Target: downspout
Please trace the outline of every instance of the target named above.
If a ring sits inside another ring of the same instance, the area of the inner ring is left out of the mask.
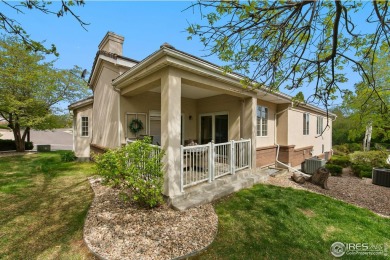
[[[302,172],[284,163],[279,161],[278,157],[279,157],[280,146],[277,142],[277,125],[276,121],[277,119],[277,115],[278,115],[291,109],[290,107],[287,108],[274,114],[274,143],[277,147],[277,151],[275,161],[279,164],[286,167],[289,171],[295,172],[302,173]]]

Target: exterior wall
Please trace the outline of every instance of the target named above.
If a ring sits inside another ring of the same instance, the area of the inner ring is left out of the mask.
[[[92,141],[92,143],[103,147],[114,148],[119,146],[118,126],[119,100],[119,93],[117,93],[111,85],[112,79],[116,78],[119,74],[119,68],[105,62],[104,62],[100,71],[95,73],[99,73],[96,85],[94,88],[94,97],[93,116],[96,120],[93,121],[93,127],[94,131]]]
[[[120,120],[123,130],[121,136],[121,143],[125,143],[126,133],[127,128],[126,121],[126,113],[146,113],[149,117],[149,111],[152,110],[161,111],[161,94],[159,93],[149,91],[138,95],[129,97],[121,96],[120,100],[121,104],[120,109],[121,113]],[[196,132],[197,134],[197,109],[196,100],[191,99],[187,98],[181,98],[181,108],[184,121],[184,140],[191,139],[197,140]],[[191,115],[191,119],[189,118]],[[149,125],[148,128],[149,131]]]
[[[228,132],[229,140],[239,140],[241,135],[240,134],[240,126],[241,104],[241,100],[237,97],[232,96],[224,94],[216,96],[209,97],[197,100],[197,111],[198,113],[197,118],[199,121],[199,115],[203,114],[221,112],[228,112],[228,123],[229,127]],[[198,121],[197,128],[198,132],[196,140],[199,138],[199,128],[200,126]]]
[[[277,107],[277,112],[281,113],[277,115],[277,123],[276,121],[277,127],[277,138],[276,140],[277,144],[282,145],[288,145],[288,133],[289,129],[288,120],[288,112],[286,109],[290,108],[288,104],[279,104]]]
[[[262,167],[275,164],[276,153],[277,147],[274,145],[270,146],[260,147],[256,149],[256,167]]]
[[[294,167],[300,165],[305,159],[310,158],[312,157],[311,152],[313,148],[313,146],[302,147],[296,149],[295,147],[297,146],[293,145],[288,145],[290,146],[282,146],[280,147],[279,156],[279,161]]]
[[[288,122],[289,126],[288,137],[288,145],[295,145],[296,149],[309,146],[313,146],[313,156],[317,156],[322,154],[322,145],[324,145],[324,151],[331,151],[331,141],[332,143],[331,131],[332,123],[329,117],[329,124],[330,128],[326,129],[322,136],[317,135],[316,130],[317,132],[317,116],[323,116],[323,127],[325,128],[327,121],[326,116],[320,115],[318,113],[314,113],[307,110],[294,110],[288,110]],[[303,135],[303,112],[309,112],[309,135]]]
[[[92,139],[92,128],[93,124],[92,115],[92,104],[78,109],[73,110],[74,116],[74,126],[73,124],[74,130],[73,128],[74,134],[73,139],[74,146],[74,150],[76,157],[85,158],[91,157],[90,156],[90,143]],[[88,130],[89,132],[88,137],[82,137],[81,134],[81,117],[88,117]]]
[[[276,112],[276,108],[277,108],[276,104],[261,100],[258,100],[257,105],[267,107],[268,109],[268,135],[266,136],[257,136],[256,139],[256,144],[257,148],[264,147],[273,146],[274,144],[275,128],[275,124],[274,117]]]

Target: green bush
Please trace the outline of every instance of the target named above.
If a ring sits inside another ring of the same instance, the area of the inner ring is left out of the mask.
[[[159,148],[150,144],[150,138],[147,137],[142,140],[137,141],[115,150],[110,150],[103,154],[95,157],[97,173],[103,177],[105,183],[111,185],[115,186],[122,190],[122,198],[126,200],[130,198],[144,206],[151,208],[158,206],[163,202],[162,188],[164,183],[164,177],[162,161],[163,151]]]
[[[332,176],[340,176],[342,173],[342,169],[344,168],[338,165],[330,164],[329,163],[325,165],[325,169],[326,167],[330,172]]]
[[[339,156],[335,155],[330,159],[329,164],[337,165],[343,167],[347,167],[351,165],[351,162],[349,156]]]
[[[16,150],[16,145],[14,140],[4,140],[0,139],[0,151],[7,151]],[[33,147],[33,142],[25,142],[25,150],[32,150],[34,146]]]
[[[71,162],[76,160],[76,157],[74,152],[72,151],[61,151],[60,155],[62,163],[63,162]]]
[[[365,177],[366,178],[372,178],[372,168],[370,165],[364,164],[353,164],[352,166],[352,170],[354,174],[355,175],[361,178]]]
[[[389,154],[389,153],[383,150],[379,151],[374,151],[356,152],[350,155],[351,160],[352,164],[352,169],[355,175],[356,175],[360,177],[366,177],[371,178],[372,176],[372,168],[389,167],[389,166],[386,162],[388,158]]]
[[[352,153],[356,151],[361,151],[362,149],[362,148],[361,144],[357,143],[343,143],[345,144],[335,145],[332,148],[334,152],[335,155],[346,155]]]

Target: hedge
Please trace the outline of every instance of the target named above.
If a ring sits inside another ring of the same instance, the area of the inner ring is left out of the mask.
[[[4,140],[0,139],[0,151],[7,151],[16,150],[16,145],[14,140]],[[25,142],[25,150],[32,150],[34,146],[33,147],[33,142]]]

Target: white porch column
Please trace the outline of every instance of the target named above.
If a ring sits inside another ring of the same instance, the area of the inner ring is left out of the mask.
[[[244,110],[242,114],[244,115],[240,123],[243,124],[243,131],[241,137],[246,139],[250,138],[252,147],[251,146],[252,152],[252,156],[251,160],[252,164],[252,169],[256,168],[256,152],[257,120],[257,113],[256,115],[257,107],[257,98],[255,97],[251,97],[253,98],[249,98],[245,99],[245,103],[243,107]]]
[[[163,74],[161,78],[161,144],[165,152],[164,163],[165,167],[164,188],[163,194],[171,198],[180,194],[180,154],[181,108],[181,78],[175,74],[175,71],[171,69],[167,69]]]

